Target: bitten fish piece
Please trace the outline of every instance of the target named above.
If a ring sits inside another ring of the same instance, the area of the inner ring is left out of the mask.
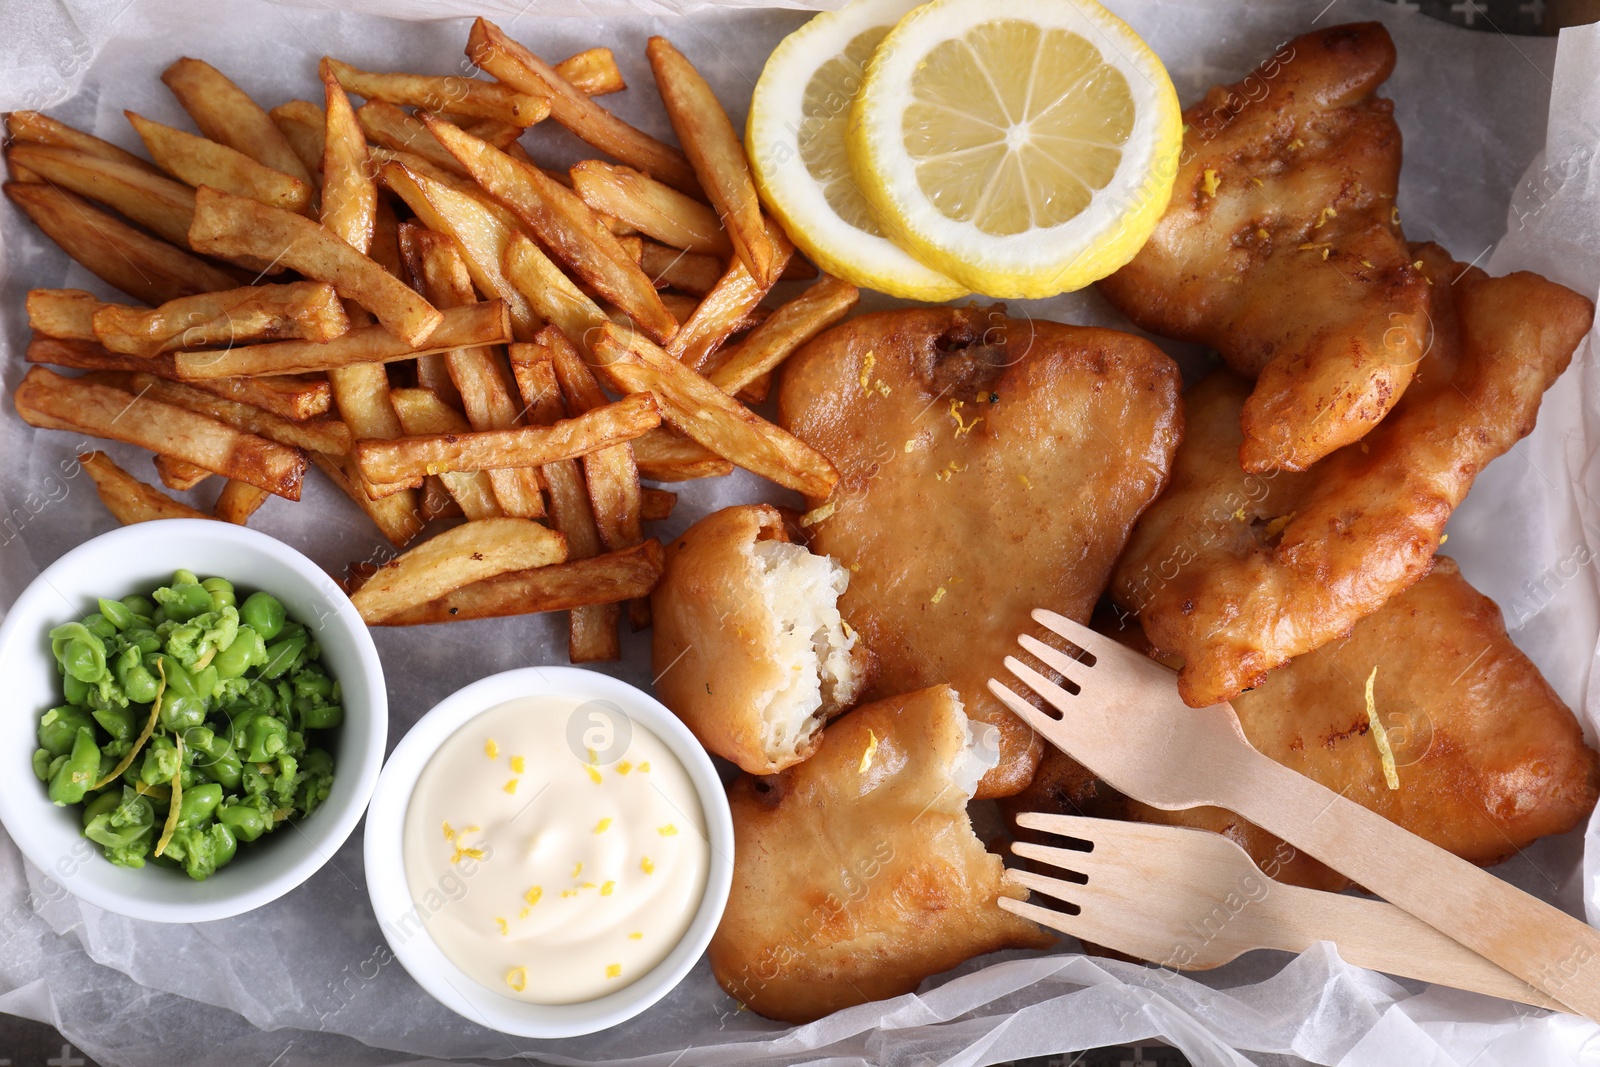
[[[808,760],[770,777],[741,777],[728,789],[735,833],[735,863],[730,900],[708,950],[714,976],[726,991],[762,1015],[794,1023],[808,1022],[842,1008],[911,992],[925,979],[980,954],[1007,948],[1044,948],[1054,940],[1035,925],[997,907],[999,896],[1023,897],[1026,892],[1004,880],[1001,858],[986,851],[972,830],[965,807],[984,766],[974,734],[991,728],[969,723],[952,688],[939,686],[861,707],[826,727],[819,748]]]
[[[1101,292],[1136,324],[1153,332],[1216,348],[1235,372],[1257,380],[1242,413],[1241,461],[1246,471],[1300,470],[1371,431],[1404,393],[1427,343],[1428,286],[1408,255],[1394,204],[1402,153],[1391,101],[1373,95],[1395,66],[1394,44],[1380,23],[1337,26],[1297,37],[1238,84],[1215,87],[1185,112],[1185,143],[1170,203],[1148,243],[1128,265],[1099,284]]]
[[[833,557],[852,572],[839,608],[879,661],[871,698],[947,682],[957,689],[970,715],[1000,728],[1000,761],[979,787],[979,798],[1016,793],[1031,779],[1042,748],[1033,731],[989,694],[985,681],[997,673],[1037,606],[1086,622],[1135,519],[1161,490],[1182,430],[1177,366],[1153,344],[1127,333],[1005,317],[1004,307],[905,309],[857,317],[816,337],[783,365],[779,401],[781,423],[835,463],[841,479],[829,498],[808,498],[812,550]]]
[[[1406,395],[1377,430],[1303,472],[1246,473],[1239,464],[1239,415],[1250,386],[1224,371],[1211,375],[1186,395],[1189,432],[1175,459],[1171,488],[1138,522],[1112,582],[1111,595],[1124,610],[1138,615],[1153,646],[1185,659],[1178,685],[1184,701],[1197,708],[1228,699],[1261,682],[1269,671],[1346,633],[1357,621],[1427,574],[1446,522],[1483,468],[1532,430],[1543,393],[1559,377],[1593,321],[1593,304],[1576,293],[1527,271],[1496,278],[1453,260],[1437,245],[1414,245],[1411,254],[1435,287],[1432,345]]]

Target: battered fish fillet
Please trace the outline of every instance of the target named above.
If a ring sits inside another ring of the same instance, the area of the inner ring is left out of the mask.
[[[989,728],[969,723],[953,689],[943,685],[859,708],[825,727],[819,748],[808,760],[771,777],[741,777],[728,789],[735,834],[735,865],[730,900],[708,950],[713,973],[726,991],[762,1015],[794,1023],[808,1022],[841,1008],[911,992],[925,979],[980,954],[1007,948],[1044,948],[1054,940],[1035,925],[997,907],[1000,895],[1022,898],[1026,892],[1004,881],[1001,859],[986,851],[972,831],[965,806],[984,765],[969,733]]]
[[[1374,428],[1407,388],[1427,340],[1428,285],[1408,257],[1395,206],[1402,143],[1390,101],[1373,95],[1395,66],[1394,44],[1380,23],[1336,26],[1295,38],[1238,84],[1215,87],[1185,113],[1185,143],[1170,204],[1147,244],[1128,265],[1099,284],[1102,293],[1134,322],[1153,332],[1214,347],[1237,373],[1257,380],[1242,413],[1240,460],[1247,471],[1301,470]]]
[[[816,338],[785,364],[779,397],[781,423],[835,463],[841,479],[828,501],[814,500],[811,548],[843,563],[852,574],[839,608],[879,661],[872,697],[949,683],[960,693],[969,715],[1000,728],[1000,762],[979,787],[980,798],[1016,793],[1031,779],[1042,747],[1030,729],[993,698],[986,686],[1040,606],[1086,621],[1136,518],[1159,493],[1182,431],[1178,369],[1159,349],[1142,339],[1116,331],[1006,318],[1003,307],[908,309],[862,316]]]
[[[1247,400],[1249,384],[1227,373],[1213,373],[1185,396],[1188,430],[1167,493],[1140,519],[1113,578],[1112,595],[1124,610],[1138,614],[1154,647],[1184,658],[1178,690],[1195,708],[1233,698],[1293,657],[1323,646],[1427,573],[1446,522],[1484,466],[1532,430],[1543,391],[1561,374],[1593,320],[1590,301],[1533,273],[1521,272],[1498,278],[1451,260],[1441,247],[1414,245],[1411,254],[1435,289],[1432,345],[1411,387],[1387,419],[1363,440],[1328,457],[1306,472],[1247,473],[1240,467],[1238,413]]]
[[[1567,832],[1585,822],[1600,793],[1600,756],[1586,746],[1576,718],[1506,633],[1500,610],[1462,577],[1454,560],[1439,556],[1432,573],[1356,624],[1348,637],[1301,656],[1232,702],[1247,737],[1261,752],[1463,858],[1485,865],[1497,863],[1542,836]],[[1048,755],[1031,790],[1005,802],[1011,810],[1053,810],[1219,830],[1245,847],[1268,874],[1282,881],[1328,889],[1342,889],[1349,881],[1233,814],[1212,808],[1167,813],[1125,798],[1086,777],[1070,760]],[[1374,667],[1374,707],[1392,749],[1399,788],[1388,789],[1376,740],[1369,731],[1364,689]],[[1136,647],[1144,644],[1135,626],[1124,639]]]

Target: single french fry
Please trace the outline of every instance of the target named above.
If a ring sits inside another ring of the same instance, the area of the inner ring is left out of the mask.
[[[168,489],[179,492],[186,492],[212,476],[211,472],[186,461],[165,455],[155,455],[152,461],[162,484]]]
[[[172,64],[160,77],[206,137],[244,154],[265,166],[311,184],[311,174],[266,111],[238,86],[212,66],[202,61],[185,57]]]
[[[319,221],[353,248],[364,253],[369,252],[373,239],[378,196],[366,148],[366,140],[343,88],[331,75],[323,71],[325,129],[321,167],[322,175],[321,204]]]
[[[320,171],[324,147],[326,117],[322,107],[310,101],[297,99],[289,101],[270,110],[269,115],[289,143],[294,152],[314,179]]]
[[[154,305],[183,296],[236,287],[240,282],[236,276],[116,219],[73,194],[43,184],[6,182],[4,193],[52,240],[84,267],[109,284],[140,301]]]
[[[670,519],[677,501],[677,494],[669,491],[647,487],[642,490],[641,509],[641,517],[643,521],[663,521]]]
[[[726,258],[732,251],[732,245],[715,211],[707,205],[629,167],[591,159],[576,164],[569,170],[574,189],[594,211],[620,219],[639,232],[674,248]]]
[[[613,234],[576,195],[548,177],[542,170],[519,162],[499,150],[447,123],[423,116],[428,129],[465,165],[481,186],[502,203],[578,276],[624,310],[655,339],[665,341],[677,333],[678,323],[665,310],[650,281],[624,251]]]
[[[503,517],[473,521],[440,533],[382,566],[350,598],[365,620],[372,624],[407,608],[425,603],[464,585],[500,574],[564,562],[567,556],[565,540],[559,533],[529,519]]]
[[[341,455],[349,451],[353,444],[353,435],[345,423],[334,418],[300,422],[284,418],[253,405],[214,395],[196,386],[139,372],[99,371],[89,373],[86,378],[121,389],[126,392],[177,406],[218,420],[245,432],[257,435],[290,447]]]
[[[246,482],[230,479],[224,486],[214,505],[213,514],[215,518],[238,525],[245,525],[250,517],[272,495]]]
[[[469,134],[517,156],[525,162],[532,162],[518,142],[524,128],[495,121],[441,113],[439,117],[457,126]]]
[[[563,333],[587,352],[591,335],[609,320],[599,306],[586,294],[531,240],[523,234],[512,234],[505,253],[504,264],[507,280],[526,298],[539,317],[560,327]]]
[[[25,305],[31,328],[37,333],[56,338],[92,342],[97,340],[93,327],[93,316],[100,308],[109,306],[87,291],[71,289],[33,289],[28,292]]]
[[[425,245],[436,240],[454,244],[447,235],[428,230],[419,222],[404,222],[397,227],[397,236],[405,279],[412,288],[429,296],[424,289],[425,273],[422,260]],[[450,375],[444,353],[429,353],[416,357],[415,371],[418,387],[431,392],[438,400],[459,414],[462,409],[462,398]],[[470,278],[467,283],[470,292]]]
[[[696,175],[682,152],[636,129],[590,99],[551,66],[489,22],[479,17],[473,25],[466,51],[472,61],[500,81],[526,93],[549,96],[552,118],[595,148],[690,195],[699,195]]]
[[[435,599],[386,617],[377,625],[412,625],[501,617],[586,607],[648,596],[659,581],[664,567],[664,553],[659,542],[652,538],[627,550],[530,570],[511,572],[458,588]]]
[[[383,168],[388,164],[394,164],[426,178],[443,183],[450,188],[478,195],[475,184],[461,172],[458,163],[455,170],[449,170],[409,150],[391,148],[376,144],[368,144],[368,154],[376,172],[382,177]]]
[[[370,72],[325,56],[320,64],[323,77],[334,76],[346,91],[368,99],[384,100],[393,104],[501,123],[520,128],[531,126],[549,115],[551,106],[545,94],[529,95],[504,84],[464,77]]]
[[[289,211],[304,212],[309,208],[313,187],[309,182],[264,166],[245,154],[227,146],[148,119],[132,111],[124,111],[125,115],[143,141],[155,162],[170,175],[191,186],[206,185]]]
[[[498,301],[488,301],[446,311],[440,325],[421,346],[411,346],[380,325],[358,326],[324,343],[297,340],[240,346],[233,349],[175,353],[174,365],[179,379],[194,380],[266,374],[292,374],[346,368],[362,364],[381,364],[413,358],[420,354],[504,343],[513,338],[505,305]]]
[[[658,289],[670,287],[702,298],[713,290],[724,272],[724,260],[713,256],[676,249],[650,241],[644,241],[641,250],[640,266]],[[680,322],[687,322],[692,313],[681,318]],[[678,313],[669,303],[669,310]]]
[[[554,70],[577,90],[591,97],[622,91],[628,86],[616,63],[612,50],[605,47],[595,47],[572,55],[554,65]]]
[[[239,254],[276,259],[284,266],[315,280],[330,282],[343,295],[369,311],[393,333],[415,347],[423,344],[444,316],[397,278],[328,229],[302,216],[204,186],[197,191],[195,217],[190,232],[190,243],[196,250],[226,258]]]
[[[354,461],[351,456],[337,457],[317,452],[309,453],[311,460],[329,480],[366,513],[389,542],[397,547],[403,547],[418,534],[426,523],[420,507],[414,505],[414,494],[398,493],[375,500],[366,493],[358,483],[360,473],[354,470]]]
[[[472,427],[463,415],[426,388],[391,389],[391,399],[405,433],[414,436],[471,432]],[[438,476],[449,494],[454,498],[468,520],[498,517],[505,514],[495,495],[489,471],[447,472]]]
[[[731,395],[736,395],[773,370],[800,347],[846,315],[859,299],[859,290],[850,283],[826,275],[799,297],[782,306],[738,344],[719,353],[718,364],[709,376],[712,383]]]
[[[839,474],[828,458],[784,430],[764,420],[636,332],[609,323],[600,329],[593,348],[605,373],[620,390],[633,394],[650,391],[661,405],[662,418],[688,436],[747,470],[808,496],[827,498]]]
[[[346,333],[350,323],[333,287],[323,282],[297,282],[280,285],[253,286],[180,298],[153,309],[107,304],[95,311],[92,322],[95,338],[112,351],[147,357],[178,349],[197,349],[287,337],[322,343]]]
[[[356,111],[357,118],[369,140],[392,150],[404,151],[424,159],[432,166],[461,177],[467,177],[467,170],[427,129],[420,120],[386,101],[370,99]]]
[[[6,115],[7,129],[12,141],[70,148],[144,170],[151,174],[159,174],[159,170],[149,162],[105,140],[83,132],[36,111],[13,111]]]
[[[723,476],[732,473],[734,465],[728,460],[664,425],[631,442],[641,478],[659,482],[677,482]]]
[[[710,86],[688,60],[665,37],[655,36],[648,41],[647,52],[667,114],[700,184],[725,226],[736,253],[757,282],[770,287],[782,272],[777,249],[769,237],[743,145],[728,116]]]
[[[78,455],[78,462],[95,483],[98,496],[114,518],[125,525],[162,519],[179,518],[209,519],[213,517],[169,497],[126,472],[102,452],[94,451]]]
[[[756,309],[772,287],[757,280],[746,267],[742,259],[735,258],[728,266],[722,277],[705,297],[668,346],[668,351],[693,370],[704,372],[711,364],[715,352],[743,323]],[[767,230],[777,250],[776,270],[779,274],[793,255],[793,247],[774,222]]]
[[[105,385],[63,377],[37,365],[28,371],[12,397],[23,420],[42,428],[67,430],[129,443],[184,460],[218,474],[243,480],[289,499],[298,499],[306,460],[300,452],[182,408],[133,395]],[[137,403],[137,413],[128,414]]]
[[[521,426],[510,429],[381,440],[358,440],[353,451],[363,474],[373,483],[391,483],[454,470],[490,470],[498,468],[540,466],[557,459],[574,457],[601,447],[633,439],[661,422],[654,398],[641,396],[628,398],[550,426]]]
[[[32,171],[37,179],[104,204],[170,242],[186,246],[188,227],[193,215],[194,193],[190,187],[144,168],[74,148],[22,143],[11,146],[7,159]]]

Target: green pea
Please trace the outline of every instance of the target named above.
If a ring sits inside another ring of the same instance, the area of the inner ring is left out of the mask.
[[[115,811],[120,806],[121,800],[120,790],[112,789],[104,792],[90,799],[84,807],[82,820],[86,828],[95,817]]]
[[[69,623],[52,629],[49,634],[54,655],[68,677],[87,683],[96,683],[106,678],[106,651],[103,638],[83,623]]]
[[[191,675],[194,689],[196,696],[208,702],[216,693],[220,679],[218,670],[213,665],[209,665],[203,669]]]
[[[37,733],[39,745],[53,756],[69,753],[75,742],[78,729],[93,729],[94,722],[89,711],[79,706],[65,705],[48,710],[41,718]]]
[[[137,647],[142,656],[160,651],[162,641],[153,628],[137,625],[123,633],[123,638],[129,647]]]
[[[114,637],[120,629],[102,614],[97,612],[85,617],[82,624],[92,632],[103,638]]]
[[[305,709],[301,715],[301,725],[306,729],[330,729],[342,725],[343,715],[342,705],[322,705]]]
[[[238,602],[233,584],[226,579],[218,577],[204,579],[200,584],[210,594],[214,611],[226,606],[235,606]]]
[[[159,689],[159,680],[141,662],[127,668],[118,676],[129,701],[146,704],[153,702]]]
[[[91,729],[85,727],[78,730],[72,749],[65,762],[55,773],[50,782],[48,792],[49,797],[57,806],[78,803],[92,784],[100,766],[100,753]]]
[[[121,602],[129,611],[132,615],[146,619],[150,619],[156,609],[156,605],[147,597],[138,594],[134,594],[123,598]]]
[[[241,676],[251,667],[263,665],[266,661],[266,647],[259,633],[248,625],[239,628],[232,642],[218,653],[211,663],[216,668],[220,678],[227,679]]]
[[[210,592],[197,583],[179,583],[156,590],[155,599],[163,608],[169,621],[185,622],[214,608]]]
[[[217,812],[217,821],[229,829],[236,838],[248,841],[255,841],[266,830],[266,822],[260,811],[253,807],[242,803],[226,803]]]
[[[214,867],[219,868],[227,864],[235,857],[237,849],[237,839],[230,829],[225,824],[213,824],[208,830],[213,841]]]
[[[69,673],[63,677],[63,692],[68,703],[75,705],[86,705],[90,689],[89,684],[78,679]]]
[[[194,572],[186,569],[180,569],[175,571],[170,585],[188,584],[191,585],[198,585],[201,581]]]
[[[245,759],[253,763],[269,762],[287,747],[287,726],[283,721],[270,716],[258,715],[251,720],[246,729],[247,742]]]
[[[92,714],[93,719],[101,725],[114,741],[126,740],[137,736],[143,724],[141,715],[132,708],[124,707],[108,707],[95,710]]]
[[[149,742],[143,750],[143,758],[138,779],[147,786],[170,783],[173,776],[180,770],[180,760],[175,745],[166,735],[158,733]]]
[[[230,792],[238,790],[242,776],[242,761],[226,737],[214,736],[205,744],[196,746],[192,765],[195,770]]]
[[[223,798],[223,788],[220,784],[210,783],[185,789],[181,797],[178,826],[197,827],[210,820]]]
[[[258,633],[264,641],[271,641],[278,636],[286,621],[286,608],[276,597],[264,592],[257,592],[250,595],[239,608],[242,621]]]
[[[34,753],[32,759],[32,767],[35,774],[41,781],[48,782],[50,775],[49,771],[52,755],[47,749],[39,748]]]
[[[123,602],[98,598],[98,606],[101,614],[117,631],[127,631],[134,623],[134,613]]]
[[[260,669],[260,677],[274,680],[289,670],[305,648],[307,637],[301,633],[274,643],[266,648],[266,660]]]

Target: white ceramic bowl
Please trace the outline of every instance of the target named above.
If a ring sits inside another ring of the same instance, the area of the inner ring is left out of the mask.
[[[298,551],[262,533],[224,522],[177,518],[122,527],[77,546],[45,569],[9,609],[0,628],[0,677],[7,679],[6,713],[0,719],[0,821],[28,859],[84,902],[134,918],[163,922],[197,922],[234,916],[270,902],[305,881],[337,851],[358,823],[377,780],[387,741],[387,699],[380,662],[369,632],[350,600],[326,573]],[[62,700],[47,633],[53,627],[97,611],[97,597],[118,598],[164,585],[178,568],[228,579],[244,592],[266,590],[283,602],[290,617],[315,633],[327,670],[341,685],[345,718],[330,749],[336,762],[331,794],[307,819],[240,845],[235,859],[206,880],[196,882],[178,871],[150,865],[137,870],[112,865],[81,833],[81,806],[55,807],[31,767],[39,715]]]
[[[405,735],[388,760],[372,800],[365,831],[364,854],[367,883],[373,908],[394,955],[423,988],[446,1006],[473,1022],[514,1035],[550,1039],[588,1034],[623,1022],[650,1007],[680,982],[706,950],[727,902],[733,870],[733,827],[725,791],[706,752],[681,721],[647,692],[606,675],[574,667],[551,666],[524,668],[496,674],[462,688],[435,706]],[[705,894],[681,941],[656,967],[627,986],[597,999],[569,1005],[538,1005],[515,1000],[478,984],[450,961],[420,925],[406,879],[402,848],[406,812],[420,773],[444,741],[477,715],[515,698],[553,694],[615,703],[635,722],[655,734],[682,763],[700,798],[711,852]]]

